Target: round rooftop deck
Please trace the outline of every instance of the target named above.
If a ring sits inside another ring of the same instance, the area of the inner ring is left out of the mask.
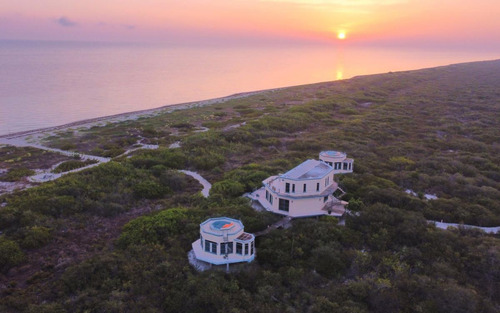
[[[200,224],[201,230],[206,233],[209,233],[215,235],[220,235],[224,233],[229,233],[234,234],[240,232],[244,228],[242,223],[238,220],[226,217],[220,217],[216,218],[211,218]]]
[[[212,229],[220,231],[223,230],[229,230],[235,227],[235,226],[234,222],[230,221],[221,220],[213,222],[212,223],[210,226]]]
[[[346,158],[346,153],[338,151],[334,151],[330,150],[332,151],[323,151],[319,153],[320,159],[323,155],[323,157],[336,158]]]

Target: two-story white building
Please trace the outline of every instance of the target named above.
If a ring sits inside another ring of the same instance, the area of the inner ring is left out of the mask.
[[[219,265],[242,262],[250,262],[254,260],[255,256],[255,237],[253,234],[244,232],[244,227],[242,221],[226,217],[218,217],[209,219],[200,224],[200,238],[191,244],[196,258],[197,259],[215,265]]]
[[[332,194],[338,189],[338,185],[334,180],[334,174],[341,173],[351,173],[353,169],[353,160],[347,158],[345,153],[333,151],[324,151],[320,153],[320,160],[307,160],[284,174],[270,177],[263,181],[263,187],[249,195],[252,200],[257,201],[267,210],[278,214],[287,215],[293,217],[300,217],[324,215],[340,216],[344,214],[346,202],[338,199]]]

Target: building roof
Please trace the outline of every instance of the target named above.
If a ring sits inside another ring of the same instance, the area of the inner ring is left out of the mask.
[[[326,163],[316,160],[309,159],[282,175],[281,174],[281,178],[298,179],[318,179],[323,177],[330,173],[334,169]]]
[[[238,220],[226,217],[219,217],[213,218],[208,219],[202,223],[200,225],[201,230],[206,233],[218,236],[225,234],[236,234],[244,229],[242,222]]]
[[[254,235],[249,233],[243,232],[241,235],[236,238],[237,240],[246,241],[250,240],[254,238]]]
[[[346,157],[346,153],[338,151],[322,151],[321,153],[320,151],[320,156],[322,155],[334,158],[344,158]]]

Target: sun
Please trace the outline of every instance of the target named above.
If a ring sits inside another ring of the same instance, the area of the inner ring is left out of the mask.
[[[346,37],[346,33],[343,31],[339,31],[337,35],[337,38],[341,40],[344,40]]]

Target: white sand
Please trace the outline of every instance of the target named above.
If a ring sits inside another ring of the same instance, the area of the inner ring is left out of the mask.
[[[484,227],[472,225],[453,223],[449,223],[434,221],[429,220],[428,222],[433,224],[438,228],[447,230],[450,227],[454,228],[458,228],[462,227],[466,229],[478,229],[482,230],[487,233],[493,233],[491,234],[499,233],[500,231],[500,226],[494,227]]]

